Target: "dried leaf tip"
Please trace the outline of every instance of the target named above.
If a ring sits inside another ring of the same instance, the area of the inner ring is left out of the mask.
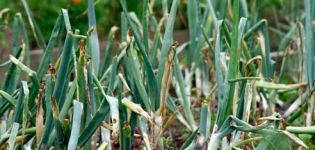
[[[173,41],[172,48],[175,49],[179,46],[179,42],[178,41],[175,41],[174,43]]]
[[[80,53],[85,54],[85,43],[84,39],[82,39],[79,41],[79,45]]]
[[[131,29],[129,27],[127,37],[127,41],[128,45],[131,43],[133,34],[132,33]]]
[[[90,28],[89,29],[87,32],[87,35],[90,36],[92,32],[93,32],[95,31],[95,27],[93,26]]]

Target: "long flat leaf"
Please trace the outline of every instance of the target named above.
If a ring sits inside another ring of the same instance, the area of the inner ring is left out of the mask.
[[[41,31],[36,22],[31,11],[27,2],[27,0],[22,0],[23,5],[25,10],[28,17],[29,22],[34,36],[37,42],[41,48],[45,50],[46,48],[46,43],[43,36]]]
[[[159,84],[163,84],[161,82],[164,71],[164,69],[168,52],[173,42],[173,30],[176,17],[176,15],[178,4],[178,0],[173,0],[171,9],[170,14],[167,19],[165,29],[166,29],[164,35],[162,43],[161,52],[159,58],[160,58],[159,65],[159,71],[158,78]]]
[[[45,112],[46,113],[45,118],[44,131],[42,139],[40,144],[39,144],[41,148],[43,148],[47,147],[48,141],[49,138],[52,130],[53,125],[52,110],[51,98],[53,91],[54,82],[52,78],[53,78],[51,74],[49,74],[46,76],[45,85],[46,85],[45,92],[45,101],[44,99],[46,109]]]
[[[306,33],[305,37],[303,37],[305,41],[305,53],[304,57],[305,62],[304,63],[306,67],[307,79],[308,82],[311,90],[313,89],[314,73],[314,46],[313,42],[314,42],[313,38],[312,17],[313,14],[311,12],[312,1],[308,0],[304,0],[305,10],[306,10],[305,29],[305,33]]]
[[[75,100],[73,102],[73,118],[71,132],[70,139],[68,144],[68,148],[66,148],[70,150],[74,150],[76,149],[78,140],[80,133],[81,117],[83,109],[83,104]]]
[[[60,32],[61,27],[62,23],[62,16],[60,13],[57,19],[54,27],[52,31],[50,39],[43,55],[39,64],[39,66],[37,70],[38,77],[41,79],[45,73],[48,67],[50,62],[51,62],[51,56],[54,48],[57,42],[57,38]]]
[[[72,54],[73,38],[73,34],[70,32],[68,32],[65,42],[63,53],[61,59],[61,63],[59,68],[57,74],[56,84],[54,90],[53,95],[56,99],[60,108],[61,108],[62,104],[63,106],[64,100],[62,99],[61,98],[63,91],[67,90],[65,88],[68,83],[66,83],[66,79],[69,71],[69,65],[71,58]]]
[[[197,135],[197,134],[199,130],[199,128],[198,128],[193,132],[192,132],[184,143],[180,148],[180,150],[184,150],[185,149],[190,145],[194,142],[193,141]]]
[[[10,104],[11,102],[11,105],[15,106],[17,102],[16,101],[11,95],[4,91],[0,90],[0,93],[1,97],[2,97],[8,101]]]
[[[96,25],[96,20],[94,7],[93,2],[93,0],[88,0],[88,18],[89,28],[94,28],[94,30],[89,37],[89,41],[91,48],[92,59],[93,63],[94,71],[97,75],[98,72],[100,63],[100,49],[99,42]]]
[[[130,26],[134,37],[141,54],[143,56],[144,64],[145,71],[147,76],[146,80],[148,84],[148,93],[151,98],[151,103],[155,105],[151,105],[152,109],[152,110],[156,110],[159,108],[159,104],[160,94],[158,83],[154,73],[153,68],[146,50],[145,49],[144,45],[141,43],[141,39],[139,34],[137,31],[137,27],[133,24],[131,19],[129,15],[127,10],[126,1],[124,0],[120,0],[121,5],[123,9],[124,14],[126,18],[126,20]],[[163,73],[162,71],[161,75]],[[178,0],[174,0],[176,1]]]
[[[18,123],[13,123],[11,130],[10,136],[8,141],[9,145],[9,150],[14,150],[15,149],[14,144],[15,146],[16,137],[18,133],[19,125]]]
[[[187,56],[187,64],[190,65],[192,65],[191,64],[193,60],[191,60],[195,57],[194,55],[196,51],[200,51],[197,48],[199,43],[197,38],[198,38],[200,30],[199,7],[198,8],[199,3],[199,0],[188,0],[187,8],[187,12],[189,29],[189,42],[190,42],[188,51]]]

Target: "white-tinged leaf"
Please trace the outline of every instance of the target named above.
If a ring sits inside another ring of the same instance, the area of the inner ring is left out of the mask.
[[[78,137],[79,139],[80,133],[81,122],[81,118],[83,111],[83,104],[80,102],[76,100],[74,100],[73,103],[73,119],[72,124],[71,133],[68,145],[68,150],[75,150],[77,147]]]
[[[281,131],[281,132],[293,141],[297,144],[302,146],[307,149],[309,149],[309,147],[300,139],[293,134],[287,131]]]
[[[14,122],[12,126],[11,131],[8,142],[9,148],[9,150],[14,150],[15,140],[16,142],[16,137],[18,133],[19,128],[19,124],[15,122]]]
[[[124,105],[131,110],[136,113],[137,113],[145,118],[150,121],[152,121],[151,117],[150,116],[147,112],[143,110],[141,106],[138,104],[136,104],[126,98],[123,98],[122,100],[122,104]]]
[[[96,28],[96,19],[95,15],[94,6],[93,0],[88,0],[88,16],[89,28],[94,28],[94,30],[89,37],[89,41],[91,48],[91,52],[93,64],[95,74],[99,74],[98,73],[100,62],[100,49],[98,36]]]

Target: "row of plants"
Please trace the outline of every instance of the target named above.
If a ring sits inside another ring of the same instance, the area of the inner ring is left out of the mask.
[[[93,0],[88,0],[88,31],[83,31],[73,28],[73,21],[69,19],[68,9],[61,9],[48,42],[42,35],[43,28],[38,25],[26,0],[21,0],[27,21],[23,18],[21,13],[16,14],[12,27],[13,32],[12,41],[12,52],[8,60],[3,62],[0,67],[8,67],[0,94],[0,142],[1,148],[16,149],[75,149],[79,148],[90,149],[205,149],[283,149],[314,148],[314,106],[315,102],[314,81],[314,62],[313,25],[315,2],[310,0],[304,0],[304,9],[293,7],[294,12],[287,17],[288,25],[285,20],[276,22],[276,27],[270,27],[267,20],[262,18],[263,5],[261,1],[232,0],[212,1],[187,0],[187,22],[189,33],[189,41],[180,44],[172,39],[177,15],[179,0],[173,0],[169,6],[167,0],[162,0],[161,4],[163,17],[159,18],[154,15],[155,1],[143,0],[142,12],[141,16],[129,11],[125,0],[120,0],[122,11],[120,15],[120,27],[113,26],[108,35],[104,59],[100,58],[100,41],[96,26],[96,20]],[[38,46],[44,51],[37,69],[30,68],[30,34],[34,37]],[[275,33],[281,39],[275,50],[271,51],[271,44],[270,32]],[[52,60],[54,51],[58,52],[58,60]],[[179,134],[183,140],[177,140],[175,136]],[[25,28],[31,28],[30,32]]]

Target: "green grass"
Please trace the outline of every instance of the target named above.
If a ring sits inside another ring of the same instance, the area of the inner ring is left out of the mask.
[[[111,14],[120,17],[121,25],[112,27],[108,35],[104,58],[100,56],[101,48],[98,31],[94,0],[89,0],[87,9],[88,17],[87,21],[88,31],[80,31],[73,27],[75,23],[66,9],[61,9],[57,18],[49,40],[44,38],[41,32],[45,29],[37,25],[38,20],[34,18],[26,0],[21,0],[27,14],[17,13],[12,24],[12,39],[3,39],[12,43],[9,60],[1,60],[0,68],[7,67],[3,84],[0,89],[0,148],[15,149],[27,148],[36,149],[117,149],[161,149],[165,148],[184,149],[299,149],[315,149],[314,109],[315,103],[314,86],[314,51],[313,24],[315,3],[310,0],[304,0],[304,6],[287,8],[293,11],[282,10],[292,5],[287,2],[232,0],[223,0],[153,1],[143,0],[141,13],[130,12],[125,0],[120,0],[122,10],[121,14]],[[29,40],[31,36],[35,38],[38,46],[43,50],[41,60],[35,69],[31,69],[30,65],[32,61]],[[180,43],[175,41],[176,24],[187,24],[188,36],[186,42]],[[272,14],[266,15],[267,7],[274,7]],[[58,55],[57,60],[52,62],[54,50]],[[154,13],[163,13],[162,18]],[[156,7],[163,8],[157,12]],[[284,11],[288,13],[279,15]]]

